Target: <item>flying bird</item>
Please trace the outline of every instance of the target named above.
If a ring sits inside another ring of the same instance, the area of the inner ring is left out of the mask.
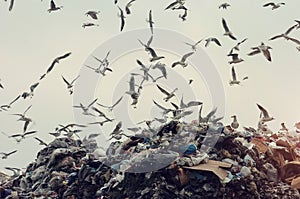
[[[33,137],[38,141],[39,141],[39,145],[49,146],[48,145],[48,144],[44,142],[44,141],[37,137]]]
[[[260,53],[264,53],[263,54],[267,60],[271,62],[272,61],[270,51],[268,50],[273,49],[269,46],[266,46],[263,42],[260,43],[262,44],[256,47],[252,47],[251,49],[253,50],[248,54],[250,56],[255,55]]]
[[[130,95],[133,101],[132,100],[131,106],[132,104],[135,108],[137,103],[138,103],[138,99],[140,94],[139,92],[135,91],[135,80],[133,75],[132,74],[129,82],[129,91],[126,91],[125,93]]]
[[[30,92],[26,92],[26,91],[22,93],[21,97],[22,96],[25,100],[27,97],[31,97],[31,99],[34,95],[34,91],[37,87],[39,84],[39,82],[36,83],[30,86]]]
[[[56,6],[55,2],[52,0],[50,2],[50,9],[48,9],[48,12],[51,13],[52,11],[56,11],[61,9],[62,8],[64,7],[62,6]]]
[[[149,11],[149,15],[148,19],[145,20],[149,23],[149,25],[150,29],[152,34],[153,34],[153,25],[154,23],[152,19],[152,10]]]
[[[83,111],[83,113],[81,114],[86,115],[90,115],[95,116],[93,114],[89,113],[89,111],[92,106],[97,100],[97,98],[93,100],[89,105],[85,106],[81,103],[79,104],[81,105],[72,106],[75,108],[81,108]]]
[[[120,103],[123,98],[123,96],[121,96],[113,105],[109,106],[103,105],[99,103],[96,103],[100,106],[106,108],[110,111],[112,111],[114,107]]]
[[[167,78],[167,73],[165,65],[166,67],[166,65],[159,62],[157,62],[153,67],[152,65],[152,69],[157,69],[161,71],[162,75],[166,80]]]
[[[124,28],[125,24],[125,18],[123,10],[118,6],[118,8],[120,12],[119,16],[121,20],[121,26],[120,30],[121,32]]]
[[[220,42],[217,38],[211,37],[204,40],[206,41],[205,46],[205,47],[209,47],[207,46],[211,43],[209,42],[213,42],[219,46],[222,46]]]
[[[231,87],[232,85],[236,84],[239,85],[240,83],[239,79],[238,81],[237,78],[236,73],[233,65],[231,70],[232,76],[232,81],[231,79],[229,83]],[[248,77],[244,77],[243,80],[249,79],[248,78]]]
[[[230,31],[224,18],[222,18],[222,24],[225,31],[224,36],[229,36],[231,39],[236,40],[238,40],[236,38],[231,31]]]
[[[83,23],[82,27],[84,28],[88,27],[99,26],[99,24],[92,23],[88,22],[90,23]]]
[[[269,39],[270,40],[274,40],[280,38],[284,38],[288,40],[289,40],[289,37],[288,36],[291,31],[297,27],[297,25],[293,25],[292,27],[288,28],[289,29],[285,32],[281,34],[275,36]]]
[[[81,76],[78,75],[77,77],[70,82],[69,82],[62,76],[63,81],[67,84],[67,88],[69,91],[70,95],[74,94],[73,93],[73,89],[75,81]]]
[[[64,59],[70,56],[71,54],[71,52],[69,52],[65,54],[54,59],[49,68],[47,69],[46,74],[47,74],[54,68],[55,64],[61,63],[60,62],[60,60]]]
[[[262,119],[259,119],[263,122],[267,122],[275,119],[275,118],[270,116],[266,109],[261,106],[262,105],[257,104],[257,105],[261,112],[260,118]]]
[[[98,18],[98,14],[101,12],[99,11],[89,11],[85,13],[86,16],[90,16],[92,19],[97,20]]]
[[[227,63],[232,64],[234,64],[239,63],[245,61],[242,59],[238,57],[240,56],[236,53],[229,52],[231,53],[226,56],[231,56],[232,60]]]
[[[37,132],[38,131],[28,131],[30,132],[25,132],[21,134],[14,134],[8,137],[11,138],[15,138],[19,137],[22,139],[20,140],[25,139],[25,136],[33,134]]]
[[[221,6],[220,4],[218,8],[220,9],[223,8],[221,9],[226,9],[230,6],[232,6],[230,4],[226,3],[222,3]]]
[[[204,103],[201,102],[199,101],[190,101],[186,104],[185,102],[184,104],[183,98],[183,94],[180,102],[180,108],[182,109],[191,107],[196,106],[198,106]]]
[[[181,60],[173,63],[171,67],[173,68],[174,67],[178,65],[181,65],[183,67],[187,67],[188,63],[186,63],[186,59],[192,55],[194,54],[194,52],[190,52],[188,53],[183,56],[182,56]]]
[[[186,0],[175,0],[175,1],[168,5],[165,9],[165,10],[172,9],[173,10],[177,8],[175,7],[179,7],[184,5],[185,1]]]
[[[236,44],[231,50],[231,52],[234,50],[239,51],[239,49],[240,51],[239,46],[247,40],[247,38],[244,39]],[[230,54],[230,53],[229,52],[229,54]]]
[[[130,1],[126,4],[125,9],[127,15],[131,14],[131,12],[130,7],[131,7],[133,2],[137,0],[132,0]]]
[[[180,14],[179,13],[179,18],[183,19],[182,20],[182,21],[186,21],[188,13],[188,9],[184,6],[182,6],[177,9],[182,9],[184,11],[182,15]]]
[[[159,60],[165,58],[164,56],[158,56],[154,50],[153,48],[149,47],[147,48],[150,53],[151,56],[150,61],[151,62]]]
[[[166,102],[171,99],[171,98],[175,96],[175,94],[174,94],[178,89],[179,88],[175,88],[172,92],[169,92],[167,91],[157,84],[157,88],[164,94],[166,95],[166,97],[162,99],[166,101],[164,102]]]
[[[3,154],[2,159],[7,159],[8,157],[9,156],[17,152],[17,150],[15,150],[13,151],[8,153],[2,152],[0,152],[0,153],[2,156]]]
[[[191,46],[192,50],[195,51],[197,50],[196,46],[199,44],[201,44],[199,43],[203,40],[202,39],[198,41],[194,44],[192,44],[185,42],[184,41],[185,44]]]
[[[274,2],[269,2],[271,3],[267,3],[262,6],[265,7],[271,6],[273,11],[275,9],[276,9],[282,6],[283,5],[285,5],[285,3],[281,2],[283,3],[279,3],[275,4]]]

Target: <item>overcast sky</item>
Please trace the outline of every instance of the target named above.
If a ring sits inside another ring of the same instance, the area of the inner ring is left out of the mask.
[[[220,107],[219,115],[224,111],[224,124],[229,124],[231,120],[230,116],[236,114],[241,125],[256,127],[260,112],[256,106],[258,102],[270,112],[276,119],[268,124],[273,131],[278,131],[281,122],[286,122],[288,129],[293,129],[293,125],[300,120],[299,103],[299,94],[300,52],[296,50],[296,45],[283,39],[267,41],[273,36],[284,32],[295,23],[295,19],[300,20],[299,12],[296,8],[300,7],[300,1],[290,1],[277,10],[261,7],[265,2],[257,0],[240,1],[236,0],[227,1],[232,5],[226,10],[217,9],[223,1],[187,0],[186,5],[189,10],[187,20],[183,23],[178,16],[182,11],[163,10],[171,1],[166,0],[162,1],[138,0],[131,5],[132,14],[127,16],[124,30],[120,33],[120,24],[119,11],[112,0],[101,1],[93,0],[83,1],[75,0],[71,1],[61,0],[56,1],[57,6],[63,6],[62,10],[48,13],[49,1],[25,0],[27,1],[16,0],[13,10],[8,12],[8,2],[0,1],[0,22],[1,26],[0,49],[1,84],[6,88],[0,90],[0,104],[6,104],[34,84],[47,69],[55,57],[71,52],[71,56],[60,62],[38,86],[32,99],[18,100],[10,111],[0,113],[0,131],[9,135],[22,132],[23,124],[10,114],[23,112],[28,106],[33,105],[27,115],[35,121],[28,129],[38,131],[37,136],[49,143],[53,138],[48,134],[59,124],[67,124],[75,121],[84,123],[96,119],[85,118],[71,107],[77,103],[89,104],[93,99],[98,98],[98,103],[111,104],[128,90],[129,72],[137,72],[136,58],[149,65],[149,57],[136,39],[147,41],[150,35],[146,21],[151,8],[155,24],[153,45],[159,54],[163,54],[166,58],[160,62],[167,64],[169,78],[158,83],[169,90],[178,87],[177,98],[172,102],[178,102],[183,94],[187,101],[190,97],[204,102],[204,112],[209,112],[215,105]],[[124,121],[124,127],[131,127],[130,125],[160,113],[153,105],[152,98],[163,104],[163,97],[154,84],[148,84],[144,87],[137,109],[130,108],[131,99],[124,95],[121,105],[113,113],[108,113],[116,122],[106,125],[101,131],[110,133],[117,121]],[[31,137],[19,143],[0,134],[0,152],[9,152],[17,148],[17,153],[5,160],[0,160],[0,171],[5,166],[25,167],[28,163],[34,160],[36,154],[42,147]],[[178,66],[173,69],[169,65],[191,50],[184,42],[196,41],[209,37],[217,37],[222,44],[222,48],[212,44],[207,49],[201,42],[196,53],[190,57],[188,68],[183,69]],[[249,77],[241,86],[229,86],[231,74],[230,58],[226,56],[233,45],[245,38],[249,39],[241,45],[240,57],[246,61],[235,65],[238,78]],[[86,68],[84,63],[96,67],[97,63],[90,55],[103,58],[110,49],[111,68],[115,71],[102,78]],[[247,56],[253,46],[258,46],[262,42],[271,46],[272,62],[268,62],[261,54],[251,57]],[[75,77],[80,74],[74,96],[70,96],[60,75],[71,81]],[[223,35],[222,18],[226,19],[229,27],[238,39],[234,41]],[[94,20],[84,15],[89,10],[100,11],[99,20]],[[82,28],[82,24],[88,22],[99,23],[99,27]],[[290,37],[300,38],[300,29],[292,31]],[[215,99],[215,91],[210,88],[220,88],[220,99]],[[97,130],[97,128],[84,130],[81,136]],[[118,5],[123,9],[127,1],[121,0]],[[194,81],[190,86],[186,83],[191,77]],[[204,76],[206,70],[211,76]],[[183,40],[171,40],[176,37]],[[205,64],[198,64],[201,59]],[[92,96],[85,94],[92,92]],[[107,138],[107,134],[100,139]]]

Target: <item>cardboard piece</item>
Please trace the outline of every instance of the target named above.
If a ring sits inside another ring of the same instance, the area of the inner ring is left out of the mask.
[[[281,167],[281,178],[284,180],[289,182],[290,181],[293,179],[294,179],[298,176],[300,176],[300,162],[298,161],[292,161],[285,164],[285,165]]]
[[[262,140],[257,138],[253,138],[251,141],[252,144],[254,144],[260,153],[265,153],[268,149],[268,145]]]
[[[300,176],[298,177],[293,179],[291,183],[291,188],[293,188],[300,189]]]
[[[219,167],[228,168],[229,168],[233,165],[225,162],[216,161],[212,160],[209,160],[208,162],[204,164],[200,164],[195,166],[189,167],[183,167],[183,168],[195,170],[204,171],[210,171],[214,173],[216,175],[222,180],[223,180],[227,177],[228,173],[223,169]]]

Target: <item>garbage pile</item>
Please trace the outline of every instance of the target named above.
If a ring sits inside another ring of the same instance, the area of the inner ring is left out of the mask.
[[[163,125],[155,128],[141,130],[140,134],[131,136],[124,140],[117,140],[111,143],[106,151],[99,149],[95,137],[91,136],[82,140],[77,140],[67,137],[57,138],[38,153],[35,161],[28,165],[25,171],[18,175],[1,177],[0,186],[0,198],[47,198],[86,199],[106,198],[151,199],[178,198],[183,199],[210,198],[262,198],[267,199],[300,198],[298,190],[300,185],[300,177],[299,145],[297,137],[288,136],[288,133],[275,134],[266,134],[257,130],[249,129],[239,132],[218,122],[212,123],[199,123],[195,121],[188,123],[173,120]]]

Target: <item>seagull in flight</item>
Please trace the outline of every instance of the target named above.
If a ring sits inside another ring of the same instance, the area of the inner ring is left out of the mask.
[[[175,96],[175,94],[174,94],[178,89],[179,88],[175,88],[172,92],[169,92],[167,91],[157,84],[157,88],[164,94],[166,95],[166,97],[162,99],[166,101],[164,102],[166,102],[171,99],[171,98]]]
[[[239,51],[239,49],[240,51],[239,46],[247,40],[247,38],[244,39],[236,44],[231,50],[231,52],[234,50]],[[230,54],[230,53],[229,52],[229,54]]]
[[[13,151],[8,153],[2,152],[0,152],[0,153],[2,156],[3,154],[2,159],[7,159],[8,157],[9,156],[17,152],[17,150],[15,150]]]
[[[192,50],[195,51],[198,49],[196,47],[199,43],[200,45],[200,43],[203,39],[200,40],[195,43],[196,44],[192,44],[185,42],[184,41],[185,44],[191,46]]]
[[[92,19],[97,20],[98,18],[98,13],[99,15],[100,11],[88,11],[84,14],[87,16],[90,16]]]
[[[121,96],[113,105],[109,106],[103,105],[99,103],[96,103],[100,106],[106,108],[111,112],[115,106],[119,104],[123,98],[123,96]]]
[[[150,23],[149,24],[150,29],[152,34],[153,34],[153,25],[154,23],[152,19],[152,10],[150,10],[149,13],[148,19],[146,19],[146,22]]]
[[[230,31],[224,18],[222,18],[222,24],[225,31],[224,36],[229,36],[231,39],[236,40],[237,40],[236,37],[234,37],[233,33]]]
[[[180,108],[182,109],[191,107],[196,106],[198,106],[204,103],[201,102],[199,101],[190,101],[186,104],[185,102],[184,104],[183,98],[183,94],[180,102]]]
[[[21,134],[14,134],[8,137],[11,138],[15,138],[19,137],[22,139],[20,140],[25,139],[25,136],[33,134],[37,132],[38,131],[28,131],[30,132],[25,132]]]
[[[121,32],[124,28],[125,24],[125,18],[123,10],[118,6],[118,8],[120,12],[121,13],[117,16],[119,16],[121,20],[121,26],[120,30]]]
[[[227,63],[232,64],[234,64],[239,63],[245,61],[242,59],[238,57],[240,56],[236,53],[234,53],[230,52],[227,56],[231,56],[232,58],[232,60]]]
[[[74,94],[73,93],[73,89],[75,81],[81,76],[78,75],[77,77],[70,82],[69,82],[62,76],[63,81],[67,84],[67,88],[69,91],[70,95]]]
[[[270,51],[268,50],[273,49],[269,46],[266,46],[263,42],[260,43],[262,44],[256,47],[252,47],[251,49],[253,50],[248,54],[250,56],[255,55],[260,53],[264,53],[263,54],[267,60],[271,62],[272,61]]]
[[[130,104],[134,106],[135,109],[136,107],[137,102],[138,104],[138,98],[140,94],[138,89],[138,93],[136,90],[135,92],[135,80],[133,75],[132,74],[129,82],[129,91],[126,91],[125,93],[130,95],[133,101],[133,102]]]
[[[62,8],[64,7],[62,6],[56,6],[55,2],[52,0],[50,2],[50,9],[48,9],[48,12],[51,13],[52,11],[56,11],[61,9]]]
[[[261,117],[260,115],[261,119],[259,119],[263,122],[267,122],[276,119],[273,117],[269,116],[269,114],[266,109],[261,106],[262,105],[257,104],[257,105],[261,112]]]
[[[231,87],[233,85],[235,84],[238,85],[241,83],[239,82],[241,81],[237,80],[236,73],[233,65],[231,70],[232,76],[232,81],[231,79],[229,83]],[[243,80],[245,80],[249,78],[247,76],[242,79]]]
[[[179,7],[184,5],[185,1],[186,0],[175,0],[175,1],[168,5],[165,9],[165,10],[172,9],[173,10],[177,8],[175,7]]]
[[[294,25],[287,30],[287,31],[281,34],[275,36],[269,39],[270,40],[274,40],[280,38],[284,38],[288,40],[289,40],[289,37],[288,36],[291,31],[297,27],[297,25]]]
[[[276,9],[282,6],[283,5],[285,5],[285,3],[281,2],[283,3],[279,3],[275,4],[274,2],[269,2],[271,3],[267,3],[262,6],[265,7],[271,6],[273,11],[275,9]]]
[[[230,6],[232,6],[230,4],[226,3],[222,3],[221,6],[220,4],[218,8],[220,9],[223,8],[221,9],[226,9]]]
[[[173,68],[174,67],[178,65],[181,65],[183,67],[187,67],[188,63],[186,63],[186,59],[189,57],[194,54],[194,52],[190,52],[186,54],[180,59],[182,60],[173,63],[171,67]]]
[[[83,111],[83,113],[81,114],[86,115],[90,115],[95,116],[93,114],[89,113],[89,110],[93,104],[97,101],[97,98],[95,99],[87,106],[84,106],[81,102],[80,105],[74,106],[72,107],[77,108],[81,108]]]
[[[207,46],[211,43],[209,42],[213,42],[219,46],[222,46],[220,42],[217,38],[211,37],[204,40],[206,41],[205,46],[205,47],[209,47]]]
[[[69,52],[65,54],[54,59],[51,64],[49,68],[47,69],[46,74],[43,75],[40,79],[40,80],[45,77],[45,75],[52,71],[53,67],[54,69],[55,64],[58,64],[60,61],[61,60],[66,58],[70,56],[71,54],[71,52]]]

